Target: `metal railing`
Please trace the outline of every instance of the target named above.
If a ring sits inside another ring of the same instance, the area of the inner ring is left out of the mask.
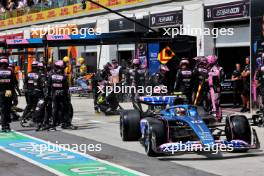
[[[17,9],[10,11],[7,10],[6,12],[2,13],[0,11],[0,20],[5,20],[10,18],[22,16],[48,10],[56,8],[58,8],[70,5],[81,3],[81,0],[55,0],[57,1],[51,0],[42,0],[41,3],[36,4],[29,7],[30,6],[27,6],[23,8]]]

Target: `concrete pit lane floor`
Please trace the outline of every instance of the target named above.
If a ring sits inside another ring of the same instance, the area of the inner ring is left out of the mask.
[[[199,154],[195,153],[179,154],[174,156],[153,158],[147,157],[143,147],[137,142],[122,142],[119,133],[119,116],[111,116],[107,117],[102,114],[96,114],[93,109],[93,101],[84,97],[72,97],[72,101],[74,108],[74,116],[73,123],[80,128],[75,131],[58,129],[58,131],[52,132],[42,131],[44,132],[37,132],[32,128],[21,128],[18,122],[12,123],[12,129],[21,133],[56,144],[76,144],[80,145],[85,144],[101,144],[101,151],[88,151],[87,154],[108,162],[139,172],[138,175],[142,174],[157,176],[208,176],[218,175],[231,176],[237,175],[244,176],[262,176],[264,172],[264,166],[263,168],[264,159],[263,144],[259,150],[252,150],[247,153],[230,153],[208,154]],[[42,176],[56,175],[54,172],[46,170],[10,154],[0,151],[0,176],[6,176],[35,175],[36,172]],[[261,143],[264,144],[264,128],[254,127],[257,131]],[[19,107],[23,107],[25,103],[24,97],[20,97],[19,102]],[[127,109],[131,108],[130,103],[123,103],[122,106]],[[94,175],[107,175],[99,171]],[[224,110],[225,115],[232,112]]]

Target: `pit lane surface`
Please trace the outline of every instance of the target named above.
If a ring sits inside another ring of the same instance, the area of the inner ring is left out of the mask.
[[[7,153],[0,150],[0,175],[3,176],[57,176],[43,169],[40,169],[39,167],[24,161],[25,160],[23,160],[12,155]]]
[[[60,130],[56,132],[41,132],[37,133],[31,129],[21,129],[18,123],[13,123],[13,129],[26,134],[55,143],[56,142],[64,144],[102,144],[102,152],[88,152],[88,154],[107,161],[150,175],[158,176],[163,175],[182,175],[184,176],[195,175],[199,176],[210,175],[263,175],[264,171],[263,165],[264,159],[263,147],[258,151],[251,151],[245,154],[231,153],[227,153],[216,155],[181,154],[172,157],[154,158],[150,158],[146,156],[143,147],[137,142],[122,142],[119,135],[119,117],[106,117],[101,114],[95,114],[93,110],[92,101],[85,98],[72,97],[75,113],[74,122],[80,129],[76,131],[64,130]],[[12,156],[15,162],[24,164],[27,170],[21,169],[21,173],[28,172],[28,175],[38,168],[30,164]],[[257,128],[260,140],[263,144],[264,129]],[[0,162],[5,162],[7,157],[1,157],[3,155],[10,155],[5,153],[0,152]],[[20,101],[20,106],[22,106],[24,100],[23,97]],[[39,169],[40,173],[46,171],[42,169]],[[122,105],[129,108],[127,103]],[[0,175],[5,175],[1,170]],[[52,175],[52,173],[48,174],[42,174],[45,175]]]

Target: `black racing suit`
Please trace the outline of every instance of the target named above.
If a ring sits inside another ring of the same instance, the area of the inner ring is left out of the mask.
[[[236,106],[240,104],[240,101],[239,101],[241,98],[242,88],[243,88],[241,77],[241,71],[237,70],[234,70],[233,74],[232,75],[233,78],[239,78],[239,80],[233,81],[233,100],[234,106]]]
[[[11,116],[12,121],[16,121],[19,120],[20,116],[17,111],[17,107],[16,107],[18,104],[18,95],[21,96],[21,94],[20,90],[18,86],[18,82],[16,78],[15,81],[15,88],[12,94],[13,99],[12,101]],[[12,69],[11,71],[13,71]]]
[[[10,97],[6,97],[6,91],[8,90],[12,92],[14,92],[15,87],[17,82],[15,76],[15,75],[12,71],[8,69],[0,68],[0,111],[2,128],[3,130],[7,129],[11,129],[10,128],[9,124],[11,123],[11,114],[12,100],[13,100],[12,96]]]
[[[139,88],[139,86],[144,86],[146,85],[145,80],[146,82],[146,76],[145,71],[144,69],[136,68],[135,69],[131,69],[129,72],[130,76],[131,81],[132,79],[132,85],[136,87],[137,88]]]
[[[242,94],[247,97],[250,97],[250,76],[247,76],[247,77],[243,79],[243,90]],[[246,65],[244,71],[247,72],[249,71],[250,73],[250,66],[248,65]]]
[[[193,83],[193,73],[191,69],[187,68],[185,69],[179,69],[176,78],[175,89],[176,91],[181,92],[187,97],[188,104],[191,104],[192,102],[192,101]]]
[[[45,114],[43,122],[44,128],[48,129],[49,128],[52,115],[52,99],[50,94],[49,93],[49,89],[48,80],[50,76],[51,76],[53,72],[51,71],[49,71],[46,75],[46,82],[44,88],[44,93],[45,109]]]
[[[194,70],[194,93],[195,91],[194,105],[199,105],[203,104],[204,109],[207,111],[209,111],[209,104],[210,104],[208,96],[209,89],[208,82],[208,69],[203,66],[199,66],[199,64]]]
[[[161,85],[165,85],[165,75],[161,73],[157,73],[153,75],[152,75],[149,80],[148,83],[148,85],[157,86]]]
[[[53,108],[52,113],[53,118],[53,122],[52,127],[55,128],[60,122],[62,125],[62,127],[70,126],[71,124],[71,119],[68,112],[69,112],[70,102],[69,88],[67,78],[63,73],[54,73],[52,74],[51,74],[48,80],[49,94],[51,96]]]
[[[136,102],[137,97],[145,95],[146,92],[140,92],[139,89],[145,88],[146,82],[145,84],[146,78],[145,70],[144,69],[136,68],[134,69],[130,69],[129,72],[131,82],[133,87],[135,87],[136,88],[131,90],[136,90],[136,92],[131,92],[132,98],[132,103],[134,108],[137,109],[142,109],[141,104]]]
[[[101,82],[103,79],[101,76],[100,72],[97,72],[92,78],[92,88],[94,103],[94,107],[95,111],[98,111],[99,109],[97,102],[98,101],[98,97],[100,93],[99,92],[99,86],[98,82]]]
[[[208,69],[207,69],[203,67],[198,67],[196,68],[195,68],[193,73],[194,83],[194,89],[197,93],[199,86],[199,85],[203,84],[204,87],[206,87],[205,84],[206,86],[208,79],[207,81],[208,77]]]
[[[166,87],[165,84],[165,74],[159,73],[157,73],[151,76],[150,77],[148,81],[148,86],[152,86],[152,87],[154,90],[152,94],[152,95],[157,96],[162,94],[166,94],[168,92],[164,91],[166,90],[165,87]],[[159,89],[154,89],[158,87],[159,87]],[[160,89],[162,88],[163,90]]]
[[[45,101],[47,89],[46,82],[47,82],[47,78],[46,74],[42,73],[44,72],[39,72],[40,82],[41,90],[42,94],[40,98],[39,96],[39,100],[38,102],[35,110],[32,116],[33,116],[34,122],[38,123],[39,127],[40,128],[44,121],[45,117],[45,111],[46,103]]]
[[[43,85],[40,74],[36,72],[30,72],[32,73],[28,73],[25,78],[24,85],[25,94],[26,94],[27,105],[25,109],[23,114],[23,118],[25,118],[28,113],[35,110],[38,102],[40,98],[43,98],[43,89],[42,85]],[[35,120],[37,119],[32,119]]]
[[[123,69],[123,73],[121,74],[123,74],[123,78],[126,86],[131,86],[132,82],[131,78],[130,77],[130,68],[125,68],[127,69]]]

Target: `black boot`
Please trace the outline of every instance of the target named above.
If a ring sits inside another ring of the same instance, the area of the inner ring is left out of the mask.
[[[7,132],[11,132],[11,129],[9,123],[6,127]]]
[[[62,124],[61,128],[64,129],[76,130],[79,128],[71,124]]]
[[[37,126],[36,131],[41,131],[42,129],[42,124],[41,123],[37,123]]]
[[[11,131],[10,125],[8,124],[9,125],[2,126],[2,132],[7,133]]]
[[[57,131],[56,126],[54,126],[50,128],[49,127],[49,131]]]
[[[245,107],[243,107],[240,112],[243,113],[244,113],[247,108]]]
[[[7,131],[5,126],[2,126],[2,128],[1,132],[6,133]]]
[[[50,125],[46,125],[48,124],[44,125],[42,128],[42,131],[49,130],[51,128]]]

